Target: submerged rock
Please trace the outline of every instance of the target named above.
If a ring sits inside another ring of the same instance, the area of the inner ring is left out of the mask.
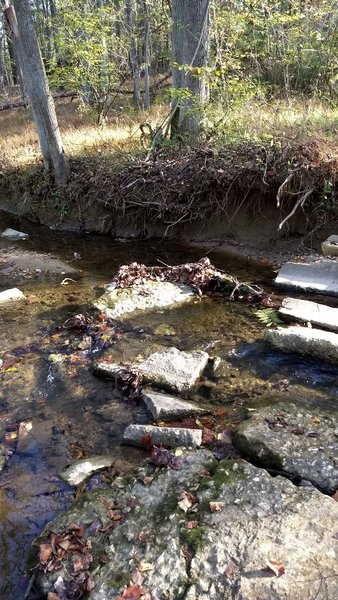
[[[191,288],[185,285],[164,281],[159,282],[148,280],[146,282],[127,288],[120,288],[108,287],[107,291],[98,300],[94,305],[98,309],[105,314],[110,319],[115,319],[134,312],[138,310],[142,311],[159,308],[170,307],[187,302],[196,297]]]
[[[76,486],[80,484],[88,477],[92,474],[102,469],[109,467],[113,464],[114,460],[113,456],[100,456],[96,457],[91,457],[87,459],[83,459],[79,460],[65,469],[60,473],[61,476],[69,485]]]
[[[285,263],[280,270],[275,280],[275,284],[280,287],[286,287],[304,291],[312,291],[334,296],[338,295],[338,263],[330,260],[322,259],[318,261],[310,263]]]
[[[291,476],[310,481],[316,486],[332,494],[338,487],[338,415],[333,408],[331,412],[320,407],[316,407],[312,413],[308,407],[297,406],[287,402],[282,402],[260,408],[252,414],[250,419],[242,423],[234,434],[233,439],[235,445],[245,457],[262,466],[280,471],[285,471]]]
[[[94,559],[90,570],[94,572],[95,586],[87,595],[92,600],[105,600],[120,596],[136,577],[142,580],[141,586],[152,599],[213,600],[271,600],[275,598],[286,600],[303,600],[317,594],[317,599],[336,598],[338,594],[338,544],[337,539],[338,503],[312,489],[297,488],[284,478],[271,478],[267,472],[242,461],[222,461],[217,463],[206,450],[184,455],[181,470],[162,470],[156,473],[151,467],[139,469],[123,488],[116,486],[86,494],[46,528],[55,532],[65,529],[71,523],[83,524],[85,539],[91,539]],[[39,571],[35,583],[39,594],[55,591],[54,582],[58,577],[69,578],[72,571],[72,557],[70,553],[57,572]],[[286,573],[278,577],[266,568],[267,560],[277,561],[283,565]],[[110,506],[116,506],[120,519],[112,526]],[[31,553],[31,563],[36,566],[39,547],[38,541]]]
[[[201,408],[190,402],[185,401],[173,396],[155,391],[150,388],[146,388],[142,390],[142,398],[145,403],[148,410],[151,414],[154,420],[160,420],[167,421],[172,419],[205,414],[209,412],[202,408]]]
[[[1,237],[13,240],[25,240],[29,238],[29,234],[15,230],[11,228],[7,228],[2,232]]]
[[[203,351],[195,351],[189,352],[181,351],[176,348],[171,347],[163,351],[153,353],[144,361],[137,365],[137,369],[141,372],[146,382],[153,383],[170,391],[179,392],[187,392],[195,385],[206,367],[209,357],[207,353]]]
[[[265,339],[275,347],[284,352],[294,352],[330,362],[334,363],[338,363],[338,333],[324,331],[319,329],[295,326],[286,328],[280,327],[266,331],[265,335]]]
[[[293,321],[308,322],[317,327],[327,329],[336,332],[338,331],[338,308],[334,308],[321,304],[309,301],[293,298],[286,298],[282,300],[282,305],[278,312],[284,320]]]
[[[6,303],[9,302],[25,300],[25,297],[23,293],[17,288],[10,288],[12,289],[5,290],[1,292],[0,293],[0,304]]]
[[[123,441],[138,446],[145,446],[148,439],[157,446],[162,445],[169,448],[180,447],[199,447],[202,442],[202,430],[195,429],[163,427],[159,427],[148,425],[141,425],[131,424],[125,430],[123,436]]]

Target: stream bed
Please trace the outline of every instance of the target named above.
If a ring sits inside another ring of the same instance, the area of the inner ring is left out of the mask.
[[[57,232],[21,223],[18,228],[31,234],[28,240],[14,242],[0,238],[0,259],[24,255],[19,268],[0,272],[0,291],[17,286],[25,293],[26,301],[0,306],[0,357],[2,361],[0,401],[0,432],[9,449],[5,467],[0,475],[0,597],[9,600],[23,599],[29,582],[24,567],[30,544],[48,522],[68,506],[79,492],[59,478],[59,471],[76,459],[109,453],[116,457],[112,469],[103,476],[92,476],[86,489],[109,484],[114,476],[126,473],[145,459],[145,452],[121,444],[123,430],[131,423],[146,423],[150,420],[142,403],[124,398],[117,391],[113,382],[94,377],[91,362],[100,355],[100,349],[83,360],[78,360],[78,343],[71,331],[67,340],[61,329],[66,320],[77,314],[92,315],[91,303],[102,293],[103,286],[111,281],[119,266],[135,261],[155,266],[160,261],[172,265],[198,260],[206,251],[169,241],[128,240],[115,241],[108,237]],[[262,342],[264,328],[255,315],[256,307],[247,303],[234,303],[221,298],[198,298],[194,302],[168,311],[160,310],[142,314],[117,324],[117,332],[111,350],[116,360],[127,363],[151,346],[174,346],[182,350],[201,349],[224,360],[217,372],[208,372],[197,388],[193,399],[205,403],[214,409],[224,408],[224,427],[233,427],[244,419],[248,409],[254,409],[269,398],[296,401],[305,397],[323,404],[338,405],[338,375],[336,367],[273,351]],[[216,266],[239,278],[264,286],[268,291],[272,290],[273,270],[268,268],[212,251],[208,256]],[[46,253],[80,271],[74,277],[61,271],[48,270],[49,255],[45,259],[46,271],[36,263],[36,255]],[[23,426],[28,430],[27,438],[18,436]],[[67,347],[74,350],[75,360]]]

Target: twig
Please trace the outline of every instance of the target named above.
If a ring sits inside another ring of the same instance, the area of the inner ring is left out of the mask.
[[[302,207],[309,196],[314,192],[314,188],[311,188],[311,189],[304,193],[298,200],[294,206],[292,210],[279,225],[278,227],[278,231],[280,231],[283,227],[286,222],[293,216],[299,207],[300,206]]]

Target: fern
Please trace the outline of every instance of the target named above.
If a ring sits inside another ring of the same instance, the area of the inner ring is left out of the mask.
[[[270,327],[274,325],[282,325],[283,323],[279,317],[278,314],[277,310],[273,308],[268,308],[264,309],[256,310],[255,314],[258,318],[262,324],[263,324],[267,327]]]

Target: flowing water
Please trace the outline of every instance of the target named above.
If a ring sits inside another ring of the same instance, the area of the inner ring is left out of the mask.
[[[102,293],[102,287],[111,280],[119,265],[135,261],[151,265],[160,260],[168,264],[177,264],[202,258],[204,251],[174,242],[135,240],[126,242],[98,236],[56,232],[21,224],[20,228],[32,234],[29,240],[14,243],[0,238],[0,258],[19,251],[28,256],[22,268],[0,275],[0,290],[17,286],[25,293],[27,301],[0,306],[0,357],[2,361],[0,403],[0,434],[6,443],[7,461],[0,477],[0,599],[13,600],[24,598],[29,580],[25,573],[25,562],[30,543],[48,522],[74,499],[75,490],[62,481],[58,474],[63,467],[78,458],[110,452],[116,457],[113,470],[105,478],[93,477],[89,485],[109,485],[109,477],[125,472],[145,458],[141,451],[120,445],[123,429],[131,422],[150,422],[142,404],[121,397],[112,383],[94,377],[91,370],[92,361],[99,353],[78,360],[78,342],[71,331],[67,340],[61,328],[66,319],[78,313],[90,315],[92,301]],[[167,312],[162,310],[140,315],[118,326],[111,352],[117,359],[128,362],[151,347],[175,346],[181,349],[206,349],[210,355],[224,358],[217,373],[210,371],[197,389],[195,399],[227,410],[224,426],[232,426],[244,418],[247,409],[269,398],[317,399],[336,403],[338,395],[338,374],[334,367],[271,351],[262,341],[264,329],[255,316],[256,307],[239,303],[232,303],[220,298],[196,298],[196,302]],[[235,276],[272,288],[272,270],[215,252],[208,255],[216,266]],[[65,274],[44,273],[33,260],[36,252],[52,254],[81,271],[81,277],[62,285]],[[67,361],[54,359],[68,355]],[[74,361],[70,349],[75,348]]]

